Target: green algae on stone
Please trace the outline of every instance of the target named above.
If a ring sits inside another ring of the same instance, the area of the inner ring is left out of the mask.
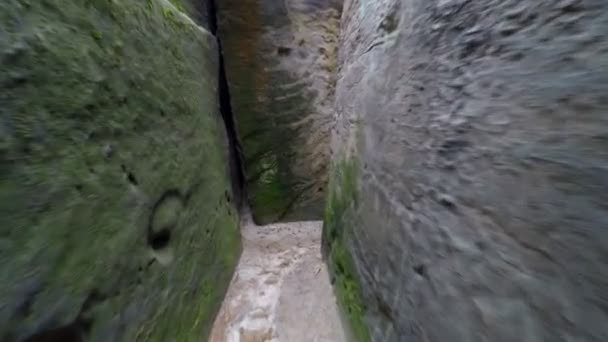
[[[363,342],[370,341],[370,336],[368,328],[364,321],[365,312],[366,310],[359,283],[359,279],[348,244],[352,236],[352,226],[355,222],[354,217],[358,203],[359,192],[357,186],[358,162],[354,159],[337,162],[333,165],[329,186],[327,202],[325,210],[323,232],[323,252],[328,263],[330,275],[334,281],[334,287],[340,308],[350,326],[353,337],[358,341]]]
[[[20,340],[31,335],[74,323],[88,341],[138,341],[200,341],[208,332],[240,253],[238,214],[224,194],[229,191],[227,142],[217,103],[218,55],[215,39],[162,0],[104,0],[51,0],[30,1],[6,0],[0,3],[0,87],[0,303],[0,340]],[[157,203],[169,192],[176,200],[155,213]],[[162,235],[152,228],[156,216]]]

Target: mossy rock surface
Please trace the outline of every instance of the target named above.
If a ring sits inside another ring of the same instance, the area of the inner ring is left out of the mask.
[[[322,248],[324,256],[328,264],[330,274],[333,281],[334,289],[343,316],[347,322],[351,338],[359,342],[365,342],[370,341],[370,334],[365,321],[366,308],[361,288],[358,272],[352,254],[353,225],[357,223],[356,219],[359,195],[358,184],[358,164],[355,158],[335,161],[330,178],[327,205],[325,211],[323,233],[323,244]]]
[[[238,216],[232,201],[227,166],[227,142],[217,103],[218,55],[214,37],[188,20],[168,2],[153,0],[6,0],[0,4],[0,198],[0,340],[13,341],[52,331],[85,336],[86,341],[201,341],[206,337],[232,274],[240,251]]]

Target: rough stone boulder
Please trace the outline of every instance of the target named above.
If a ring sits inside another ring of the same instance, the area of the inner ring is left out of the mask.
[[[329,157],[330,124],[333,111],[337,40],[340,10],[339,1],[297,0],[217,0],[219,34],[221,38],[231,96],[231,102],[242,149],[250,205],[256,222],[265,223],[281,220],[319,219],[322,215]]]
[[[214,36],[198,27],[165,0],[82,1],[66,0],[3,0],[0,7],[0,340],[67,341],[134,341],[200,341],[205,337],[227,286],[239,254],[238,215],[232,203],[226,138],[218,106],[218,52]]]
[[[533,1],[513,0],[378,1],[348,0],[344,4],[336,98],[335,149],[324,229],[324,252],[329,261],[339,299],[360,340],[393,341],[608,341],[608,205],[608,2],[596,0]]]

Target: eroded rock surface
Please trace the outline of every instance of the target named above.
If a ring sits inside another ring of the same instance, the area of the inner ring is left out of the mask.
[[[232,103],[244,159],[250,204],[256,222],[265,223],[281,220],[321,219],[329,158],[330,123],[333,111],[337,40],[340,10],[339,1],[295,0],[217,0],[219,27]]]
[[[229,282],[240,251],[238,217],[230,193],[227,142],[218,107],[218,52],[214,37],[198,27],[165,0],[80,1],[29,1],[5,0],[0,7],[0,341],[20,341],[29,337],[31,341],[201,341],[206,335]]]
[[[383,1],[349,0],[344,4],[337,90],[334,157],[324,234],[325,250],[342,304],[360,340],[384,341],[608,341],[607,311],[608,275],[608,196],[608,115],[608,4],[604,1],[441,0]]]

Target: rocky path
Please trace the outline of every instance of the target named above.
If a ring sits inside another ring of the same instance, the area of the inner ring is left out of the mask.
[[[220,312],[217,316],[209,342],[341,342],[346,340],[325,265],[322,260],[320,249],[321,239],[321,221],[283,223],[264,226],[257,226],[247,219],[243,223],[242,233],[244,250]]]

